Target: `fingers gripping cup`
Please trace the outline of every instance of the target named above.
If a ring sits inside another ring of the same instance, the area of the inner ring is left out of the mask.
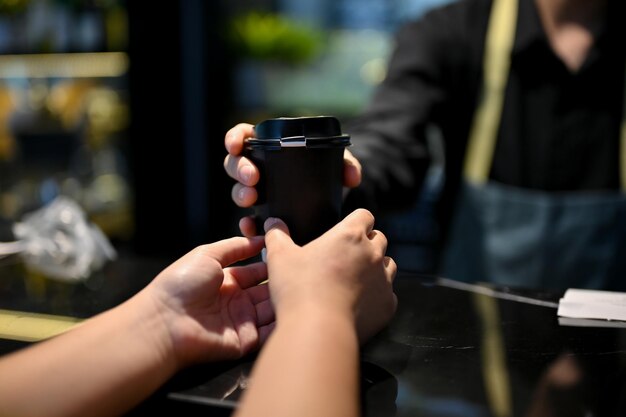
[[[260,181],[257,186],[258,196],[255,212],[258,230],[263,230],[263,222],[269,217],[278,217],[285,221],[295,242],[302,245],[316,238],[335,225],[341,219],[343,176],[343,159],[344,149],[350,145],[350,136],[342,133],[337,118],[326,116],[311,117],[283,118],[269,119],[255,126],[255,138],[247,140],[245,154],[253,161],[260,171]]]

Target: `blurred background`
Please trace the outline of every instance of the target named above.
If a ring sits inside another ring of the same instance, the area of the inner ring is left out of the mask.
[[[373,89],[385,77],[385,64],[392,46],[392,36],[399,25],[448,0],[194,0],[159,2],[108,0],[0,0],[0,218],[11,223],[62,194],[74,198],[119,250],[143,255],[177,257],[195,245],[238,234],[237,220],[244,212],[230,201],[231,180],[223,173],[224,133],[237,122],[256,123],[268,117],[332,114],[345,123],[361,111]]]

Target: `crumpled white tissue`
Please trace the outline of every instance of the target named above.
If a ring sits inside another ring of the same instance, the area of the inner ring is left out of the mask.
[[[30,269],[38,271],[50,277],[65,281],[81,281],[87,279],[93,271],[99,269],[109,260],[115,259],[117,255],[115,250],[103,232],[94,224],[89,221],[85,213],[79,205],[70,198],[63,196],[59,196],[49,204],[33,212],[26,214],[22,220],[13,225],[13,233],[19,241],[15,242],[20,248],[19,254]]]

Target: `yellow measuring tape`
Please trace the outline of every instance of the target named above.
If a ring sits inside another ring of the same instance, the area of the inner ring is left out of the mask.
[[[492,162],[496,139],[498,132],[510,66],[511,51],[515,37],[517,18],[518,4],[516,0],[494,0],[486,36],[485,50],[483,60],[483,82],[478,104],[470,130],[464,169],[466,180],[476,184],[482,184],[487,181]]]
[[[42,314],[26,312],[5,310],[0,310],[0,338],[20,341],[33,342],[49,338],[64,332],[75,326],[83,320],[72,317]]]

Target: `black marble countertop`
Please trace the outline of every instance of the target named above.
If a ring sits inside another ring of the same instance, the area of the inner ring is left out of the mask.
[[[626,329],[616,322],[595,323],[613,327],[586,327],[584,322],[564,324],[557,316],[558,293],[468,285],[445,279],[433,279],[400,272],[394,284],[399,300],[399,310],[390,325],[362,348],[361,367],[363,414],[369,416],[494,416],[498,417],[591,416],[626,416]],[[171,260],[140,260],[122,257],[85,282],[78,284],[59,283],[26,274],[19,264],[0,266],[0,309],[88,317],[122,302],[149,282]],[[197,366],[181,372],[130,415],[142,415],[156,409],[191,415],[230,415],[245,387],[254,356],[235,362]],[[0,339],[0,355],[22,347],[26,343]]]
[[[588,321],[561,325],[557,316],[558,300],[562,294],[471,285],[444,279],[431,279],[400,273],[395,282],[395,289],[399,299],[399,309],[390,326],[363,347],[361,366],[363,410],[365,416],[499,416],[545,417],[552,416],[626,416],[626,329],[622,327],[586,327]],[[234,408],[246,384],[246,378],[254,360],[249,359],[217,372],[196,370],[196,382],[186,387],[171,386],[167,394],[169,398],[178,401]],[[622,323],[595,323],[618,326]]]

